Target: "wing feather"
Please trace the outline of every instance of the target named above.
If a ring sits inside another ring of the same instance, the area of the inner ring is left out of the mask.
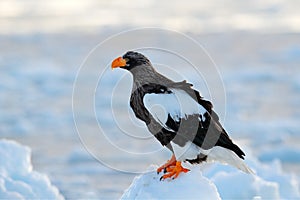
[[[151,116],[140,118],[143,119],[148,119],[151,121],[146,121],[148,128],[163,145],[168,144],[171,140],[180,146],[184,146],[189,141],[204,149],[210,149],[215,146],[219,146],[224,147],[233,151],[241,158],[243,159],[244,153],[238,146],[234,144],[220,123],[217,114],[213,111],[211,102],[203,99],[198,91],[191,88],[192,85],[184,82],[173,83],[165,85],[154,84],[144,85],[139,89],[142,99],[141,103],[144,110],[142,113],[147,113]],[[151,128],[152,125],[151,120],[155,120],[154,124],[161,126],[159,130]],[[140,110],[135,109],[134,100],[130,103],[134,110],[138,111]],[[139,112],[136,112],[137,116],[141,116]],[[173,137],[167,137],[167,135],[171,135]]]
[[[143,99],[145,107],[154,118],[156,120],[165,128],[171,129],[173,127],[168,127],[167,122],[170,117],[176,122],[178,122],[182,119],[186,119],[189,115],[200,115],[205,118],[204,114],[208,111],[204,107],[197,102],[188,94],[184,90],[171,88],[168,93],[153,93],[145,94],[144,99]]]

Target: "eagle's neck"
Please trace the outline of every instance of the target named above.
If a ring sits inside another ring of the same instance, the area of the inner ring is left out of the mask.
[[[158,84],[166,86],[167,85],[173,82],[173,81],[167,78],[159,73],[151,66],[139,66],[134,69],[130,71],[132,73],[133,77],[133,91],[140,87],[141,87],[144,85]]]

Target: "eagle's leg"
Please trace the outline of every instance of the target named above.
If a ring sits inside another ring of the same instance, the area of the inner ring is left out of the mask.
[[[176,165],[175,166],[171,166],[166,168],[167,169],[167,173],[163,175],[160,179],[161,180],[163,180],[167,178],[171,178],[173,179],[177,178],[180,173],[182,172],[186,173],[186,172],[190,171],[190,170],[183,167],[182,168],[181,161],[176,161]]]
[[[168,167],[173,166],[177,165],[176,164],[176,159],[174,154],[173,154],[170,160],[169,160],[163,165],[157,169],[157,173],[159,173],[163,170],[166,171]]]

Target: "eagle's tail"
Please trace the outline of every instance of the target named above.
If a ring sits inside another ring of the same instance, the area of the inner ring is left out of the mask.
[[[245,156],[244,152],[236,145],[233,143],[227,148],[235,152],[236,154],[237,155],[242,159],[244,160],[244,156]]]
[[[228,164],[237,168],[246,173],[251,174],[255,174],[246,164],[236,153],[231,150],[218,146],[214,146],[216,147],[213,147],[207,156],[207,161],[216,161],[220,162],[224,164]]]

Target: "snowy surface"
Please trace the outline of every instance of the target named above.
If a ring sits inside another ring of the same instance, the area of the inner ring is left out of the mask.
[[[201,175],[200,170],[194,170],[190,173],[185,174],[181,174],[178,179],[172,180],[167,180],[161,181],[159,180],[162,175],[157,174],[154,166],[148,169],[153,171],[149,172],[135,178],[132,183],[130,187],[126,191],[121,198],[122,200],[129,199],[220,199],[216,186],[209,180]]]
[[[34,171],[31,162],[31,152],[29,148],[21,145],[13,141],[5,140],[0,140],[0,198],[3,199],[64,199],[56,187],[52,185],[48,177],[41,173]]]
[[[216,164],[205,169],[202,168],[204,176],[208,178],[215,184],[222,199],[247,199],[251,198],[258,197],[262,199],[300,199],[299,182],[294,175],[288,174],[282,171],[281,165],[277,160],[267,165],[262,163],[258,161],[254,158],[250,158],[249,165],[256,173],[255,175],[249,175],[231,168],[227,166]]]
[[[251,158],[250,166],[255,170],[256,174],[254,175],[245,173],[237,170],[229,166],[215,163],[213,164],[204,164],[200,166],[190,166],[191,171],[181,175],[175,180],[168,179],[163,181],[160,181],[161,174],[157,174],[155,170],[158,166],[151,166],[149,169],[150,172],[137,176],[129,187],[124,193],[121,199],[200,199],[272,199],[300,199],[299,183],[295,176],[284,173],[279,162],[275,161],[269,165],[263,164],[253,158]]]

